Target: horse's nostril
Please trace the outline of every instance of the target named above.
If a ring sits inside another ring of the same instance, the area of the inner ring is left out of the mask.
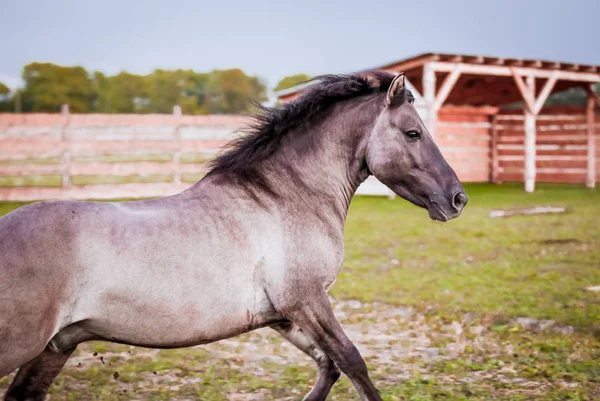
[[[461,211],[467,203],[468,201],[468,197],[464,192],[460,191],[454,195],[452,202],[453,207],[458,211]]]

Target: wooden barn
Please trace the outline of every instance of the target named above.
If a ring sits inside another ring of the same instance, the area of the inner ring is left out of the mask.
[[[600,140],[596,139],[600,132],[600,125],[595,115],[600,105],[600,99],[593,89],[593,85],[600,82],[600,66],[536,60],[435,53],[426,53],[411,58],[372,68],[396,73],[404,72],[417,100],[415,105],[444,155],[464,182],[488,182],[523,181],[526,192],[534,192],[535,182],[584,183],[592,189],[599,180],[597,172],[600,167]],[[543,107],[550,95],[575,87],[583,88],[587,94],[587,107]],[[292,101],[311,85],[306,84],[277,92],[279,102]],[[377,192],[375,183],[370,182],[368,192]],[[505,106],[522,104],[521,110]]]

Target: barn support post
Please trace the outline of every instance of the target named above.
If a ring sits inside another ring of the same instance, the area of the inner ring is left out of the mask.
[[[593,95],[593,87],[592,90],[588,91],[587,106],[587,171],[586,186],[589,188],[595,188],[596,180],[596,157],[595,150],[596,152],[595,129],[595,107],[596,100]]]
[[[435,138],[437,118],[437,110],[435,110],[435,100],[436,80],[435,71],[430,63],[425,63],[423,69],[423,97],[427,108],[426,125],[427,128],[432,137]]]
[[[491,120],[491,167],[490,171],[491,171],[490,181],[494,184],[498,184],[499,182],[498,178],[499,172],[498,146],[498,129],[497,114],[494,114]]]
[[[460,65],[457,65],[445,78],[436,95],[436,78],[435,69],[433,63],[425,63],[423,70],[423,97],[427,107],[427,121],[426,125],[433,138],[435,138],[439,111],[455,85],[462,72]]]
[[[525,139],[524,143],[525,147],[525,161],[524,184],[526,192],[534,192],[535,188],[536,168],[536,117],[530,109],[526,108],[525,111]]]
[[[524,100],[525,104],[524,112],[525,116],[525,129],[524,152],[525,156],[524,171],[524,185],[526,193],[535,191],[536,171],[536,119],[543,106],[544,103],[551,92],[558,78],[558,73],[555,71],[549,75],[547,80],[539,94],[536,98],[535,80],[536,76],[532,74],[527,75],[524,82],[518,69],[512,70],[514,80]]]
[[[62,149],[60,159],[61,183],[61,188],[68,188],[72,186],[71,171],[71,145],[70,145],[68,129],[70,122],[69,106],[64,103],[61,107],[61,114],[65,119],[60,131],[60,145]]]

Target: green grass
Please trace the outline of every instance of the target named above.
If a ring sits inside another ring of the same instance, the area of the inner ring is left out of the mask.
[[[72,183],[75,185],[90,185],[113,184],[142,183],[153,183],[172,182],[173,176],[169,174],[157,174],[139,175],[136,174],[132,175],[118,176],[96,175],[75,175],[71,177]]]
[[[444,224],[430,221],[426,212],[400,199],[357,197],[352,202],[345,231],[346,257],[339,277],[331,292],[334,299],[361,300],[367,309],[374,308],[372,302],[388,305],[410,305],[417,315],[409,320],[392,320],[390,332],[411,330],[426,335],[431,346],[439,349],[440,357],[431,360],[415,356],[387,360],[386,352],[409,345],[392,341],[376,355],[366,358],[373,379],[385,400],[446,400],[451,401],[486,400],[567,400],[590,401],[600,399],[600,294],[581,289],[587,286],[600,285],[600,191],[565,185],[539,185],[535,194],[525,194],[518,184],[495,185],[466,185],[470,201],[461,218]],[[145,349],[104,343],[91,343],[80,346],[77,357],[97,352],[106,356],[105,364],[98,361],[82,367],[70,366],[58,378],[51,391],[59,400],[143,400],[196,399],[215,401],[235,399],[234,394],[250,394],[258,400],[300,399],[314,382],[317,373],[310,363],[302,365],[265,361],[259,366],[245,367],[246,354],[221,342],[202,348],[162,351],[151,357]],[[537,205],[567,206],[570,213],[490,219],[489,210],[526,207]],[[290,353],[274,336],[267,341],[254,333],[242,337],[239,344],[253,344],[273,357]],[[555,320],[557,326],[573,326],[574,333],[530,330],[515,323],[517,317]],[[361,325],[363,333],[369,333],[380,316],[364,317],[363,309],[357,309],[342,321],[343,325]],[[347,378],[342,378],[335,386],[329,399],[341,401],[357,400],[357,394]],[[457,354],[448,353],[445,347],[455,336],[447,331],[452,322],[462,322],[464,350]],[[18,207],[24,203],[0,203],[0,215]],[[9,384],[6,378],[0,380],[0,390]],[[262,348],[274,341],[269,352]]]
[[[57,174],[51,174],[47,175],[18,176],[0,176],[0,187],[60,187],[62,180],[61,176]]]
[[[466,188],[471,200],[460,218],[445,224],[429,221],[426,213],[403,201],[357,197],[353,200],[346,227],[346,257],[344,266],[332,294],[337,297],[409,305],[433,307],[445,314],[461,311],[474,311],[510,317],[521,316],[552,319],[600,333],[600,294],[582,290],[583,286],[600,285],[600,193],[577,186],[540,185],[534,194],[524,194],[520,185],[505,185],[498,187],[483,185],[470,185]],[[491,219],[487,216],[492,208],[516,208],[535,205],[567,206],[570,210],[568,214],[524,216]]]

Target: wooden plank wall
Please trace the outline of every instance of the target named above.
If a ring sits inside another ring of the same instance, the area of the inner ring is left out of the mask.
[[[556,108],[547,110],[537,118],[536,149],[536,182],[585,183],[587,172],[587,126],[586,117],[582,110],[565,108]],[[498,161],[498,182],[517,181],[523,181],[524,161],[524,116],[502,114],[497,116],[497,125],[498,143],[497,147]],[[595,133],[598,137],[598,123]],[[595,163],[600,164],[598,157]]]
[[[435,140],[444,156],[450,165],[456,172],[460,180],[466,182],[486,182],[490,181],[491,151],[491,117],[497,113],[497,108],[489,107],[458,107],[448,106],[440,109],[438,116],[437,132]]]

